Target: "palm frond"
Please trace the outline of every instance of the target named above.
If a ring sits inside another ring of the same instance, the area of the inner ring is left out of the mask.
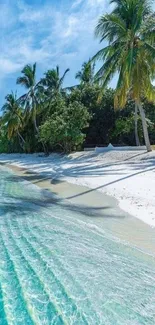
[[[66,75],[70,70],[68,67],[63,74],[59,81],[59,87],[61,87],[62,86]]]
[[[123,20],[118,16],[112,13],[113,14],[108,14],[101,16],[95,30],[95,36],[100,38],[100,42],[101,42],[106,38],[109,42],[113,42],[118,36],[118,34],[123,36],[126,31],[126,27]]]
[[[36,63],[32,64],[34,65],[29,65],[29,64],[24,67],[22,71],[21,70],[22,76],[18,78],[17,79],[17,84],[21,84],[21,85],[26,87],[28,89],[34,86],[35,86],[36,72]]]
[[[21,85],[28,89],[29,87],[29,81],[27,77],[25,76],[21,76],[23,77],[18,77],[16,83]]]
[[[116,90],[115,101],[115,106],[123,107],[127,99],[128,91],[132,92],[133,99],[139,101],[144,94],[148,98],[154,98],[154,89],[151,82],[155,74],[155,15],[152,11],[150,0],[111,0],[111,4],[116,4],[111,14],[102,15],[95,30],[95,35],[99,38],[101,43],[105,39],[109,42],[108,46],[102,49],[94,56],[92,60],[96,60],[98,59],[103,61],[101,68],[97,71],[97,76],[104,87],[107,85],[116,72],[119,74]]]

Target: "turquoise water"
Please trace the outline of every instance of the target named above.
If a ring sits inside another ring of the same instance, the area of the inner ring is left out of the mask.
[[[126,245],[115,239],[109,234],[87,222],[84,216],[76,213],[58,204],[50,204],[43,191],[32,185],[22,181],[7,170],[1,168],[0,189],[0,325],[16,325],[73,324],[78,325],[89,324],[122,325],[155,324],[155,262],[152,256],[141,253],[137,250]]]

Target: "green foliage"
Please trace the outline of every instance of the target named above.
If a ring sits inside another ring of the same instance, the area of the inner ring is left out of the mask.
[[[94,59],[104,60],[102,66],[97,73],[97,76],[104,86],[109,82],[116,72],[118,73],[118,80],[115,95],[115,107],[124,107],[127,101],[129,90],[132,97],[135,101],[140,102],[143,95],[149,100],[155,99],[155,92],[152,83],[152,78],[154,77],[155,69],[155,35],[154,31],[155,21],[155,16],[148,0],[135,0],[133,1],[129,0],[123,1],[111,0],[111,3],[115,4],[113,11],[109,14],[102,15],[99,20],[95,31],[96,35],[102,43],[105,39],[108,41],[108,45],[99,51],[94,57]]]
[[[5,125],[4,127],[1,120],[0,135],[0,153],[13,153],[22,152],[22,151],[21,147],[19,143],[19,139],[15,136],[10,139],[9,139],[7,134],[8,132],[7,128]]]
[[[81,71],[77,72],[76,76],[74,77],[79,80],[81,85],[92,84],[93,84],[94,80],[94,73],[95,65],[89,60],[90,61],[86,62],[83,63]]]
[[[149,132],[150,140],[152,144],[155,144],[155,104],[153,103],[151,103],[146,100],[144,100],[144,107],[146,114],[146,116],[150,122],[149,125],[150,125]]]
[[[114,129],[112,130],[111,135],[111,142],[116,141],[116,143],[131,145],[135,142],[134,135],[134,115],[132,114],[128,117],[121,117],[116,120]],[[143,139],[143,134],[141,122],[140,117],[138,117],[138,133],[141,144]]]
[[[45,122],[40,128],[40,140],[47,144],[53,148],[61,148],[65,152],[69,152],[76,149],[81,146],[84,140],[85,136],[83,132],[82,133],[83,129],[87,127],[90,116],[86,108],[81,104],[75,101],[71,103],[67,106],[64,100],[52,104],[55,109],[53,112]]]
[[[108,144],[110,142],[110,138],[111,130],[114,126],[116,115],[116,113],[114,109],[113,101],[114,95],[114,91],[110,89],[106,89],[102,95],[102,97],[98,99],[98,92],[93,94],[96,98],[97,95],[97,99],[95,102],[95,99],[91,101],[90,110],[92,117],[89,127],[87,130],[86,142],[90,144],[100,145],[104,144]]]
[[[0,139],[0,150],[4,152],[38,152],[44,149],[45,153],[57,150],[65,152],[80,149],[83,145],[87,146],[106,145],[110,142],[117,144],[135,145],[135,107],[138,111],[138,133],[142,145],[144,143],[143,132],[145,136],[145,141],[148,151],[151,150],[147,133],[147,125],[150,133],[151,144],[155,142],[155,90],[151,83],[155,73],[155,16],[148,0],[110,0],[114,5],[111,13],[101,16],[96,29],[96,36],[102,41],[107,40],[107,46],[102,49],[90,60],[82,65],[81,70],[74,76],[80,83],[64,89],[64,80],[69,69],[65,70],[62,76],[58,66],[54,69],[47,70],[41,79],[37,81],[36,64],[26,66],[21,70],[21,75],[17,80],[17,84],[25,87],[25,94],[18,98],[13,94],[6,95],[6,102],[3,108],[3,115],[1,120]],[[107,85],[116,72],[118,76],[116,91],[107,88]],[[102,65],[95,77],[95,60],[101,60]],[[126,108],[123,110],[117,110],[113,107]],[[143,107],[146,113],[146,119],[144,112]]]
[[[94,60],[98,59],[104,61],[96,76],[99,82],[105,87],[116,73],[118,74],[118,78],[114,100],[114,106],[117,108],[124,108],[129,96],[134,100],[137,108],[140,112],[142,121],[144,137],[146,146],[148,152],[151,151],[150,141],[149,139],[148,130],[142,103],[142,98],[145,97],[149,101],[155,101],[155,90],[152,81],[154,79],[155,71],[155,32],[154,28],[155,24],[155,16],[149,0],[111,0],[110,2],[115,5],[111,13],[107,14],[101,16],[96,27],[95,34],[100,39],[100,43],[107,39],[108,45],[102,49],[94,56]]]
[[[91,116],[91,120],[90,121],[89,126],[86,131],[86,136],[85,145],[92,146],[90,145],[95,145],[108,144],[110,140],[110,134],[111,130],[114,126],[116,113],[114,110],[114,104],[113,106],[114,98],[114,91],[111,89],[105,89],[101,97],[101,90],[99,86],[95,84],[96,85],[86,85],[80,89],[75,89],[69,97],[69,101],[71,102],[75,100],[82,103],[83,105],[87,107],[89,112]]]
[[[56,68],[56,69],[49,70],[44,74],[44,78],[41,79],[38,85],[43,87],[42,89],[46,97],[46,99],[50,101],[54,96],[58,96],[59,94],[63,94],[65,90],[65,88],[63,88],[63,85],[66,75],[69,71],[69,69],[66,69],[62,76],[60,76],[60,70],[58,65]]]
[[[24,111],[20,103],[13,94],[6,97],[6,103],[3,108],[4,112],[1,124],[5,126],[5,132],[0,136],[1,152],[38,152],[42,150],[42,141],[46,146],[46,151],[53,151],[57,150],[65,152],[69,152],[73,150],[80,149],[83,144],[87,146],[106,145],[110,142],[117,144],[135,145],[134,124],[134,101],[128,100],[125,110],[114,110],[114,90],[110,89],[106,89],[101,92],[100,85],[86,83],[78,87],[73,89],[68,92],[62,92],[48,98],[40,87],[36,91],[37,98],[36,113],[36,122],[39,127],[37,135],[36,133],[31,115]],[[144,106],[147,118],[152,124],[149,123],[149,131],[152,143],[155,143],[155,105],[144,100]],[[143,144],[143,139],[141,121],[139,116],[138,121],[138,131],[141,143]],[[23,137],[25,143],[21,143],[18,133]]]
[[[19,84],[23,86],[28,89],[29,89],[35,86],[36,78],[36,63],[32,64],[34,65],[29,65],[29,64],[25,66],[21,72],[22,74],[22,76],[17,78],[17,84]]]
[[[1,129],[0,138],[0,153],[8,153],[10,148],[9,147],[9,141],[7,136],[7,132],[4,132],[4,130],[2,131]]]

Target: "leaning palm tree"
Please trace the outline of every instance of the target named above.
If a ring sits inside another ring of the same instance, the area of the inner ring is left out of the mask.
[[[26,65],[21,72],[22,74],[22,76],[18,77],[17,80],[17,84],[19,84],[23,86],[27,89],[27,93],[20,97],[19,101],[22,105],[23,104],[26,114],[30,115],[32,118],[35,130],[38,135],[38,131],[39,132],[36,119],[37,111],[38,100],[37,99],[38,83],[36,83],[36,63],[32,65]]]
[[[23,75],[18,78],[17,79],[17,84],[19,84],[23,86],[27,89],[27,93],[20,97],[18,101],[24,106],[25,114],[25,119],[30,118],[28,117],[32,118],[33,123],[36,134],[39,135],[39,129],[37,123],[37,109],[40,105],[41,102],[40,97],[40,88],[39,90],[40,81],[36,83],[36,63],[32,64],[34,65],[26,65],[21,72],[22,74]],[[43,149],[46,154],[47,152],[46,148],[44,144],[44,143],[42,143]]]
[[[11,93],[6,96],[6,103],[4,104],[2,108],[3,112],[2,123],[6,126],[7,130],[8,139],[10,139],[14,136],[18,136],[19,140],[19,143],[23,150],[25,143],[25,141],[21,133],[21,132],[23,128],[23,112],[21,108],[18,104],[16,94]]]
[[[125,105],[129,94],[133,98],[141,116],[145,143],[148,151],[152,151],[151,150],[145,114],[142,103],[142,98],[144,97],[151,101],[155,101],[155,92],[152,83],[155,73],[155,15],[153,11],[149,0],[112,0],[109,2],[115,4],[115,7],[112,13],[101,16],[95,31],[97,37],[99,37],[101,42],[105,40],[108,40],[108,45],[102,49],[94,56],[94,59],[103,59],[103,64],[97,73],[97,76],[104,87],[117,72],[118,75],[118,80],[116,88],[114,106],[122,109]]]

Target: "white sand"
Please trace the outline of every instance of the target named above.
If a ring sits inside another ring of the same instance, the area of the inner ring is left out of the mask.
[[[140,219],[151,226],[155,228],[155,151],[148,153],[141,151],[109,151],[109,152],[97,154],[93,152],[85,152],[73,154],[66,156],[62,156],[55,154],[53,154],[48,157],[44,157],[36,154],[32,155],[19,155],[21,154],[0,155],[0,162],[3,162],[30,169],[35,172],[39,173],[52,179],[64,179],[69,182],[85,186],[102,191],[116,198],[121,208],[127,212]]]

